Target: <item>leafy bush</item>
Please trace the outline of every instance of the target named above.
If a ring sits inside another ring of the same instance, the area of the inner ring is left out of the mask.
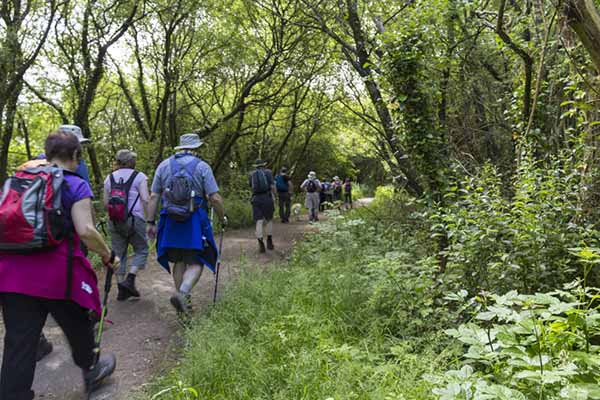
[[[241,191],[236,194],[230,195],[224,199],[224,203],[229,222],[228,228],[235,229],[248,227],[253,225],[252,207],[250,201],[251,194],[247,191]]]
[[[503,185],[501,177],[493,167],[488,166],[478,175],[451,186],[445,196],[450,204],[447,208],[435,210],[430,216],[434,236],[446,235],[450,244],[444,253],[449,260],[445,283],[455,282],[455,289],[467,288],[472,294],[482,290],[504,292],[514,288],[527,293],[557,288],[563,283],[573,280],[577,274],[576,261],[567,248],[574,245],[589,245],[595,243],[597,234],[594,229],[581,223],[580,212],[577,206],[580,178],[576,173],[567,173],[557,161],[552,169],[543,168],[530,161],[524,161],[515,179],[514,185],[515,193],[510,197],[503,196]]]
[[[442,376],[434,376],[429,379],[437,386],[434,392],[441,400],[489,399],[600,399],[600,347],[591,343],[597,343],[600,336],[600,313],[595,305],[600,294],[600,289],[571,287],[566,291],[557,291],[532,295],[520,295],[514,290],[502,296],[494,295],[477,297],[474,301],[480,309],[475,315],[475,321],[445,332],[466,346],[461,368],[448,371]]]

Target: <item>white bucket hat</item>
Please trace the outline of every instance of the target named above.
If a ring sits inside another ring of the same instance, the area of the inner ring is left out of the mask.
[[[190,134],[185,134],[180,137],[179,146],[175,147],[175,150],[188,149],[194,149],[198,148],[205,143],[200,139],[198,135],[194,133],[188,133]]]
[[[309,179],[313,179],[316,178],[316,172],[312,171],[310,171],[308,175]]]

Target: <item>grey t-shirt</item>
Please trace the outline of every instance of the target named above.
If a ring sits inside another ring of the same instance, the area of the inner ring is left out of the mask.
[[[196,167],[194,175],[192,176],[194,189],[197,193],[203,193],[206,197],[219,191],[212,169],[207,163],[201,160]],[[171,168],[171,156],[169,158],[161,162],[155,173],[151,189],[152,192],[161,195],[167,187],[172,173]],[[175,160],[181,165],[185,165],[193,160],[195,156],[191,154],[187,154]],[[162,198],[162,207],[165,207],[169,205],[163,195]]]

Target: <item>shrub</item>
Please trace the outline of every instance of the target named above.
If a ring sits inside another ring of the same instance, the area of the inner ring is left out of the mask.
[[[600,399],[600,347],[591,344],[600,336],[600,314],[595,305],[600,289],[571,287],[566,291],[556,291],[546,294],[520,295],[514,290],[502,296],[494,295],[477,297],[473,301],[480,309],[475,315],[474,321],[445,332],[464,345],[466,350],[458,369],[450,370],[441,376],[431,376],[430,380],[436,385],[434,392],[442,400],[485,399]]]
[[[576,260],[568,251],[569,246],[594,244],[597,236],[594,229],[581,223],[577,201],[580,179],[576,174],[567,174],[558,163],[550,169],[540,167],[532,162],[524,161],[515,179],[515,191],[511,198],[503,196],[503,186],[501,177],[493,167],[487,166],[480,175],[465,180],[450,187],[445,196],[450,204],[447,208],[439,208],[430,214],[433,236],[446,235],[450,244],[444,253],[448,259],[448,268],[444,281],[451,286],[453,281],[456,289],[466,288],[473,294],[483,290],[494,292],[505,292],[514,288],[527,293],[543,290],[551,290],[566,282],[573,280],[577,273]]]

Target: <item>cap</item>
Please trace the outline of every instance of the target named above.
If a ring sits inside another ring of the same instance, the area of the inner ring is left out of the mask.
[[[77,137],[80,143],[86,143],[90,142],[90,139],[84,137],[82,131],[80,127],[76,125],[61,125],[58,129],[58,131],[69,133]]]
[[[121,149],[116,153],[116,157],[117,162],[124,164],[128,163],[135,160],[137,158],[137,154],[134,152],[127,149]]]

